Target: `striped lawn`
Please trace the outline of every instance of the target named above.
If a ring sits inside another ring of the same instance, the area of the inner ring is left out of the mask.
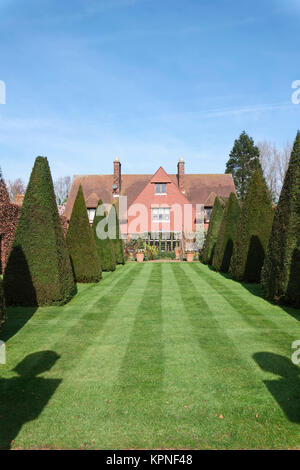
[[[292,343],[300,338],[300,311],[272,305],[260,297],[259,286],[239,284],[198,263],[130,263],[113,273],[105,273],[103,281],[97,285],[80,285],[78,293],[65,307],[40,308],[36,311],[29,309],[12,309],[0,338],[7,341],[7,365],[0,365],[0,448],[123,448],[127,449],[164,448],[206,449],[217,448],[300,448],[300,367],[291,364]]]

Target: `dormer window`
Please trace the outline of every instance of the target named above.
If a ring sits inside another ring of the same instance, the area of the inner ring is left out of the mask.
[[[166,195],[167,193],[167,189],[166,191],[167,184],[165,183],[155,183],[155,194],[158,195]]]

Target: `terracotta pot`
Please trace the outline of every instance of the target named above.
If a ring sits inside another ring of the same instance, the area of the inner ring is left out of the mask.
[[[192,252],[187,252],[186,255],[187,262],[193,262],[194,258],[194,253]]]
[[[179,260],[180,258],[181,253],[181,249],[178,247],[176,247],[174,251],[175,252],[176,260]]]
[[[138,262],[140,263],[144,261],[144,252],[140,252],[136,254],[137,259],[137,263]]]

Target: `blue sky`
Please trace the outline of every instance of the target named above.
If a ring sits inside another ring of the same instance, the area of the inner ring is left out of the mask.
[[[299,60],[299,42],[300,0],[79,0],[0,0],[0,80],[6,81],[6,105],[0,105],[0,164],[7,179],[18,177],[28,178],[36,155],[46,155],[49,159],[54,178],[65,175],[101,173],[111,173],[114,156],[119,155],[124,173],[154,173],[161,164],[167,172],[175,173],[178,157],[183,156],[186,162],[186,171],[192,173],[222,173],[234,140],[244,128],[256,141],[267,139],[281,146],[293,140],[299,127],[300,107],[291,103],[292,81],[300,79]]]

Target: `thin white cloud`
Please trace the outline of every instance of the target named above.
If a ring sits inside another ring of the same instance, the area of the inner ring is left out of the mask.
[[[273,104],[265,104],[250,106],[241,107],[233,108],[228,108],[209,111],[203,115],[209,118],[228,116],[237,116],[245,114],[261,113],[265,112],[288,109],[292,107],[291,103],[277,103]]]

